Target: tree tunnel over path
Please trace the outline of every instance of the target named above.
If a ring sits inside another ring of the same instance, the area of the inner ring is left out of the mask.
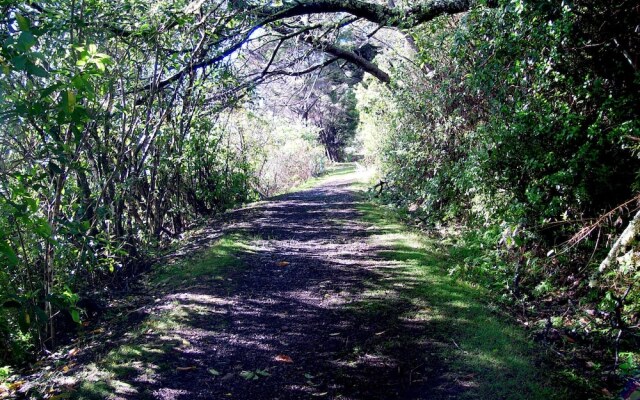
[[[298,399],[477,398],[595,398],[637,379],[640,362],[639,276],[640,142],[637,5],[634,1],[435,0],[0,0],[0,381],[0,397],[157,399],[216,398]]]

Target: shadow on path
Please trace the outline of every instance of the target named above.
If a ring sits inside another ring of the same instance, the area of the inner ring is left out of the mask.
[[[403,262],[385,256],[385,247],[377,245],[370,238],[385,233],[383,228],[363,222],[357,209],[358,197],[352,190],[350,181],[343,177],[328,182],[317,188],[284,196],[230,213],[227,233],[251,237],[251,249],[238,254],[240,267],[214,279],[204,278],[191,287],[177,289],[159,299],[147,316],[163,329],[147,329],[136,336],[124,337],[117,357],[111,357],[108,375],[98,370],[85,372],[86,383],[75,395],[79,398],[102,398],[106,396],[122,399],[294,399],[315,398],[340,399],[449,398],[456,397],[474,384],[473,377],[453,379],[446,370],[443,347],[450,346],[435,325],[452,322],[419,317],[427,308],[408,300],[402,293],[413,290],[418,284],[410,273],[402,272]],[[407,248],[406,259],[436,255],[414,254]],[[456,293],[449,293],[454,301]]]

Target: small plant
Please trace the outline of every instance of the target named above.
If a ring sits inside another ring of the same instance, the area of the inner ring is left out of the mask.
[[[13,372],[11,368],[12,367],[6,366],[2,367],[0,367],[0,383],[4,383],[12,374]]]
[[[635,354],[631,352],[621,352],[619,355],[621,362],[619,366],[620,373],[624,376],[633,376],[637,375],[640,371],[638,361]]]

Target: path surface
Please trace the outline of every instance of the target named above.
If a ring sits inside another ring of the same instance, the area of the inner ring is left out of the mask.
[[[384,278],[389,262],[376,259],[376,250],[366,239],[377,233],[376,228],[359,221],[355,196],[348,178],[333,179],[316,188],[280,197],[274,200],[232,213],[229,232],[239,232],[254,239],[255,252],[240,253],[242,268],[224,281],[211,281],[168,296],[155,312],[160,312],[163,307],[184,306],[186,310],[193,310],[175,333],[189,345],[175,348],[167,346],[164,353],[154,359],[157,370],[131,368],[125,382],[132,387],[120,390],[119,398],[200,399],[289,399],[322,398],[359,399],[433,398],[438,390],[440,362],[431,359],[420,325],[398,320],[402,304],[389,304],[389,308],[370,310],[360,308],[367,285]],[[171,339],[151,332],[143,338],[147,344]],[[290,357],[293,363],[276,361],[278,354]],[[208,369],[213,369],[221,375],[213,376]],[[254,373],[258,379],[253,378],[243,371]],[[262,377],[256,370],[268,372]]]
[[[288,195],[236,213],[232,230],[257,238],[255,253],[242,255],[243,273],[232,277],[233,289],[229,294],[227,285],[209,286],[197,292],[175,294],[175,299],[184,304],[197,303],[207,309],[202,318],[193,318],[180,335],[192,345],[187,351],[168,355],[167,361],[184,366],[198,365],[198,369],[191,371],[172,371],[156,377],[155,382],[138,383],[136,388],[162,399],[222,398],[271,399],[332,398],[355,399],[387,399],[403,397],[432,398],[434,393],[425,389],[438,385],[437,360],[429,360],[420,326],[398,321],[399,309],[392,315],[386,310],[371,312],[357,308],[367,284],[382,278],[388,263],[375,259],[376,252],[366,238],[377,233],[376,229],[360,222],[349,180],[335,178],[317,188]],[[269,376],[248,380],[241,376],[241,371],[267,370]],[[278,354],[291,357],[292,363],[275,361]],[[206,369],[213,368],[222,374],[215,380]],[[433,375],[426,379],[425,370],[431,370]],[[378,348],[384,342],[389,348]]]
[[[421,399],[456,398],[465,391],[466,379],[448,375],[442,349],[444,340],[439,343],[423,320],[406,317],[415,305],[389,288],[411,286],[411,277],[394,272],[399,263],[380,256],[386,249],[371,239],[384,228],[365,223],[357,210],[358,196],[352,188],[352,174],[332,179],[313,189],[287,195],[230,213],[225,232],[250,238],[252,250],[239,253],[240,265],[222,279],[206,278],[187,288],[179,286],[156,299],[156,303],[147,309],[147,318],[156,318],[162,324],[165,313],[179,314],[179,324],[166,323],[162,329],[147,329],[136,336],[122,335],[118,357],[112,357],[108,386],[101,383],[106,377],[99,361],[95,370],[83,368],[84,389],[73,393],[80,398],[159,399]],[[453,346],[447,337],[445,346]]]

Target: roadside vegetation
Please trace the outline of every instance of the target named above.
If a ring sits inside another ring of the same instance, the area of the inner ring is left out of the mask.
[[[402,314],[400,318],[429,326],[430,336],[424,340],[431,341],[446,361],[449,379],[462,382],[467,390],[459,394],[459,398],[520,398],[535,399],[570,398],[572,384],[579,390],[575,393],[587,394],[588,389],[577,384],[544,369],[550,367],[553,354],[540,343],[536,343],[499,304],[492,293],[482,286],[458,278],[449,273],[452,263],[464,261],[455,257],[456,248],[446,237],[422,232],[411,228],[393,211],[365,200],[358,208],[363,214],[363,220],[376,225],[384,233],[372,236],[369,240],[379,250],[376,256],[393,263],[394,267],[383,280],[368,283],[368,299],[361,304],[353,305],[354,309],[377,310],[386,307],[390,292],[414,306]],[[388,309],[389,314],[398,313],[397,309]]]
[[[394,77],[391,87],[369,80],[356,89],[360,119],[359,139],[365,149],[364,161],[378,170],[372,194],[413,224],[428,232],[443,232],[453,246],[448,273],[491,290],[499,308],[508,309],[531,333],[555,348],[557,358],[580,376],[603,382],[633,382],[639,371],[639,259],[640,177],[637,61],[630,60],[612,38],[623,32],[632,35],[625,4],[584,1],[556,3],[514,1],[497,10],[477,9],[462,16],[438,20],[413,31],[410,38],[398,38],[399,46],[378,56],[381,65],[386,62]],[[638,41],[625,34],[628,52],[637,53]],[[408,62],[396,62],[397,53],[417,55]]]

